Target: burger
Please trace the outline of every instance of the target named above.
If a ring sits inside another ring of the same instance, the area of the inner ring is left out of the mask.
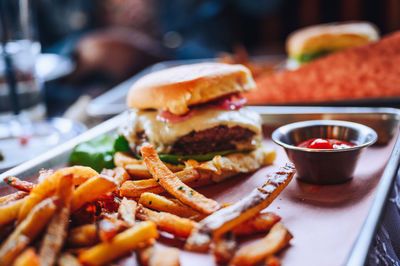
[[[376,27],[372,24],[367,22],[360,21],[358,22],[354,22],[332,23],[315,25],[299,29],[289,35],[286,41],[286,50],[289,58],[288,63],[288,69],[294,69],[301,65],[337,51],[365,44],[379,39],[379,33]]]
[[[200,63],[170,68],[149,74],[141,78],[133,84],[127,96],[126,104],[131,109],[127,112],[124,125],[120,128],[120,132],[128,142],[131,151],[140,159],[140,150],[143,145],[151,144],[157,152],[161,160],[172,166],[188,164],[188,160],[199,169],[205,170],[216,181],[240,173],[247,173],[273,161],[275,153],[262,145],[262,134],[261,119],[259,114],[244,107],[246,100],[241,94],[246,91],[254,89],[256,85],[249,70],[241,65],[232,65],[220,63]]]

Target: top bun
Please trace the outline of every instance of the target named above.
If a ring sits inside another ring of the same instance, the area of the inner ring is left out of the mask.
[[[333,51],[347,48],[355,46],[379,39],[379,34],[377,29],[373,24],[366,22],[347,22],[345,23],[333,23],[316,25],[300,29],[289,35],[286,44],[286,50],[290,57],[297,57],[305,53],[312,53],[324,50],[325,51]]]
[[[176,115],[181,115],[187,112],[189,106],[206,102],[225,95],[232,93],[247,91],[255,88],[256,86],[249,70],[245,67],[241,65],[234,65],[219,63],[196,63],[198,64],[184,65],[163,70],[151,73],[141,78],[132,85],[127,97],[127,106],[131,108],[144,109],[156,109],[167,110]]]

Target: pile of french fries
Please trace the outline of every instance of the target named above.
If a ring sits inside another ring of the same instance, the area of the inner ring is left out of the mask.
[[[14,177],[7,177],[4,181],[19,191],[0,198],[0,265],[101,265],[116,261],[125,256],[135,254],[142,265],[180,265],[178,248],[161,248],[155,245],[158,238],[166,233],[185,242],[185,250],[201,252],[213,252],[216,262],[233,265],[251,265],[264,261],[266,265],[279,265],[280,262],[276,254],[288,245],[292,236],[280,221],[280,217],[270,212],[260,212],[268,206],[287,185],[293,177],[295,171],[293,166],[289,164],[268,176],[264,185],[256,189],[246,197],[234,204],[222,204],[201,194],[194,189],[193,183],[204,184],[210,182],[200,179],[192,163],[172,172],[158,157],[153,147],[145,145],[141,150],[145,168],[132,164],[134,158],[121,154],[115,157],[119,166],[114,169],[104,169],[100,174],[88,167],[80,166],[67,167],[57,170],[42,170],[39,175],[37,185]],[[267,233],[265,237],[238,249],[237,236],[257,233]],[[131,175],[135,171],[140,171],[140,175]]]

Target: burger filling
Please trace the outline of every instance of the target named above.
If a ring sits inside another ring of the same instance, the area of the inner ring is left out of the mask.
[[[159,154],[164,154],[181,156],[196,159],[196,156],[202,155],[203,160],[208,160],[203,156],[209,154],[211,158],[218,152],[225,154],[240,151],[247,151],[255,149],[261,141],[261,120],[258,114],[245,108],[241,108],[238,110],[227,110],[208,108],[197,108],[195,114],[184,119],[184,121],[176,122],[170,122],[163,120],[157,119],[159,113],[155,111],[132,110],[128,112],[126,124],[121,128],[121,132],[129,142],[133,152],[138,154],[142,145],[151,143]]]

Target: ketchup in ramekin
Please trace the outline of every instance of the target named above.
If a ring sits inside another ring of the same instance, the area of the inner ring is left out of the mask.
[[[295,146],[300,147],[314,149],[344,149],[352,147],[356,145],[355,143],[334,139],[314,138],[313,138],[302,142]]]

